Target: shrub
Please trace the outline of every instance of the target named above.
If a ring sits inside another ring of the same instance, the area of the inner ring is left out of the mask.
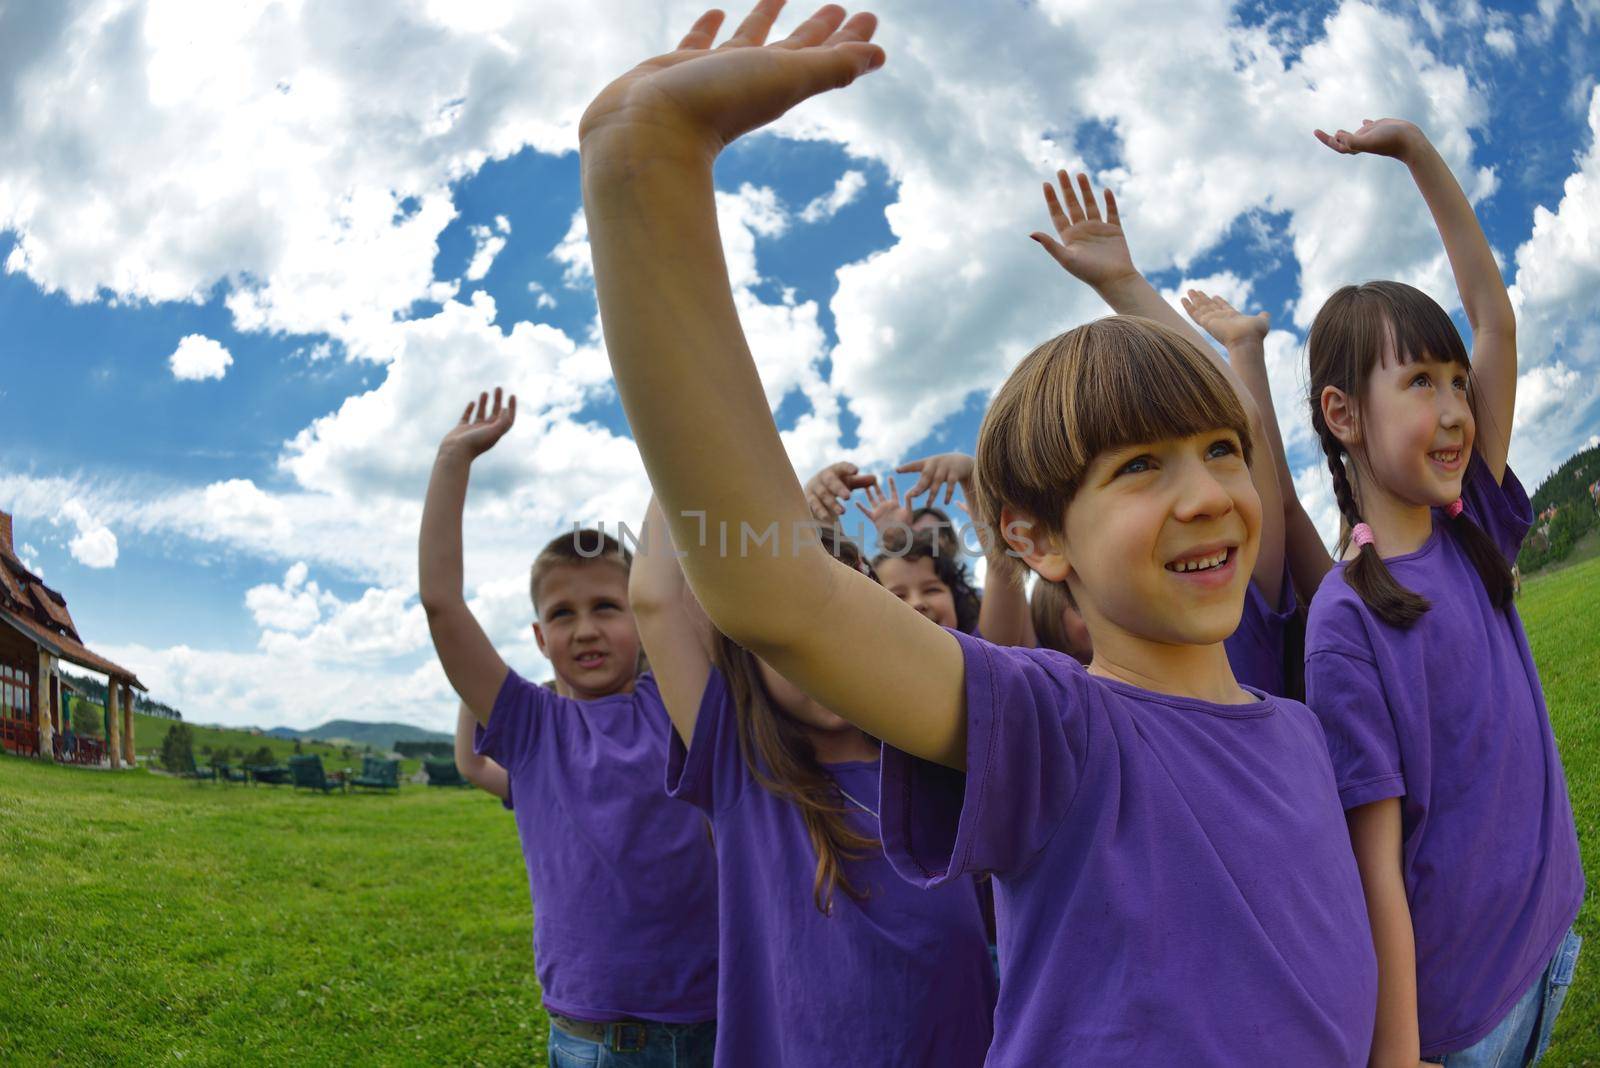
[[[188,725],[178,721],[170,727],[162,743],[160,753],[160,761],[163,767],[169,771],[186,771],[194,765],[192,733]]]

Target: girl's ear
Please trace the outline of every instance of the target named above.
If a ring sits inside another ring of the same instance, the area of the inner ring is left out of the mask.
[[[1342,390],[1330,385],[1324,388],[1319,399],[1323,419],[1330,432],[1348,450],[1360,441],[1359,414],[1352,398]]]
[[[1015,512],[1007,506],[1001,510],[1002,536],[1009,547],[1026,565],[1044,579],[1062,583],[1071,571],[1071,564],[1062,549],[1054,540],[1039,533],[1037,525],[1032,519]]]

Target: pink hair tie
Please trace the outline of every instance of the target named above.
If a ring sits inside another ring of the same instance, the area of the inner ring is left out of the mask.
[[[1363,522],[1355,525],[1351,532],[1351,540],[1358,548],[1373,544],[1374,540],[1373,532],[1369,525]]]
[[[1462,498],[1458,497],[1445,508],[1446,512],[1451,519],[1461,516],[1460,515],[1464,509],[1464,503]]]

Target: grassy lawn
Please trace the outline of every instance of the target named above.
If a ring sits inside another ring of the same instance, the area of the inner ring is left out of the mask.
[[[83,1063],[540,1063],[544,1060],[545,1024],[532,971],[526,878],[513,823],[497,802],[479,792],[405,786],[398,796],[317,796],[278,789],[200,785],[137,771],[113,774],[0,757],[0,933],[0,1064]],[[1562,749],[1591,887],[1600,874],[1600,557],[1529,578],[1520,601]],[[1547,1064],[1600,1066],[1600,923],[1592,889],[1578,924],[1588,943]],[[167,721],[139,718],[139,748],[154,748]]]
[[[480,792],[405,785],[398,795],[320,795],[261,787],[202,785],[137,771],[114,773],[54,766],[0,756],[0,896],[7,921],[0,928],[0,1064],[301,1063],[509,1064],[543,1062],[545,1028],[531,965],[531,924],[525,871],[513,823],[497,801]]]

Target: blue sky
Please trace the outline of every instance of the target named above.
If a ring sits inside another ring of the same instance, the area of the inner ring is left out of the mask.
[[[522,391],[527,418],[480,470],[468,519],[468,591],[513,665],[537,678],[546,668],[529,641],[523,572],[537,546],[573,521],[636,519],[645,488],[605,367],[579,215],[574,120],[607,71],[662,48],[693,4],[597,3],[583,49],[542,27],[539,10],[422,3],[374,6],[365,19],[262,3],[224,11],[134,7],[107,23],[98,6],[0,12],[0,38],[35,42],[4,69],[0,135],[0,507],[16,513],[16,543],[68,600],[87,640],[140,672],[156,695],[204,722],[311,725],[337,715],[447,726],[454,707],[429,652],[414,594],[414,529],[433,443],[469,395],[502,379]],[[1292,423],[1304,323],[1334,284],[1379,275],[1414,281],[1460,312],[1419,198],[1388,160],[1331,158],[1311,140],[1310,127],[1399,112],[1427,128],[1469,190],[1520,309],[1523,382],[1513,459],[1531,485],[1600,430],[1595,283],[1600,280],[1600,166],[1594,144],[1600,4],[1148,4],[1138,32],[1104,36],[1098,14],[1069,1],[949,9],[938,23],[953,36],[982,30],[994,51],[973,58],[907,3],[881,4],[889,66],[851,91],[809,103],[773,132],[738,143],[717,165],[722,226],[747,322],[797,468],[845,456],[876,466],[953,447],[970,452],[987,394],[1029,345],[1100,312],[1025,236],[1045,222],[1036,183],[1056,165],[1084,166],[1117,188],[1137,261],[1163,290],[1198,280],[1270,313],[1279,416]],[[1316,451],[1291,429],[1291,454],[1308,510],[1332,522]],[[170,358],[196,334],[232,358],[211,377],[179,377]],[[363,58],[363,44],[382,34],[393,54]]]

